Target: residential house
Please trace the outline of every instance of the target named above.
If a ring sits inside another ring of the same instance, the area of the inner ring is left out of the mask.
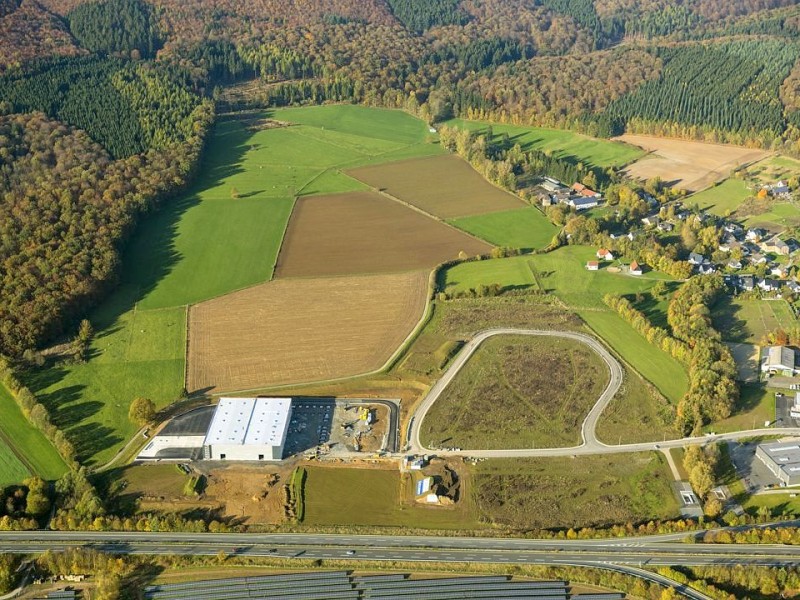
[[[600,198],[601,194],[595,191],[580,183],[576,182],[571,188],[574,193],[587,198]]]
[[[768,262],[767,258],[763,254],[759,253],[753,253],[749,258],[750,263],[754,265],[764,264]]]
[[[770,271],[771,275],[784,279],[788,276],[789,272],[789,267],[785,265],[777,265],[772,267]]]
[[[614,255],[609,249],[601,248],[597,251],[596,256],[600,259],[610,261],[614,260]]]
[[[556,200],[548,194],[543,194],[539,197],[540,199],[541,205],[546,208],[551,206],[555,204]]]
[[[739,279],[739,283],[743,290],[748,291],[754,291],[756,284],[756,280],[755,276],[751,275],[742,275]]]
[[[776,196],[790,193],[790,189],[785,181],[777,181],[779,182],[765,186],[765,188],[771,195]]]
[[[586,265],[586,269],[590,271],[598,271],[599,269],[599,262],[597,261],[588,261]]]
[[[702,275],[708,275],[716,273],[716,267],[708,261],[698,266],[698,273]]]
[[[642,275],[643,271],[641,265],[636,261],[632,261],[629,268],[629,274],[637,276]]]
[[[598,206],[599,203],[597,198],[593,197],[571,197],[567,203],[577,211],[586,210]]]
[[[766,234],[765,230],[758,228],[752,228],[747,231],[745,236],[748,241],[759,243]]]
[[[780,255],[787,256],[790,254],[790,248],[788,244],[782,240],[776,237],[775,237],[761,244],[762,250]]]
[[[743,265],[741,261],[735,259],[731,259],[727,264],[728,269],[737,270],[741,269]]]
[[[663,232],[668,233],[673,231],[675,227],[674,224],[668,221],[661,221],[661,222],[657,224],[657,229]]]
[[[769,279],[765,278],[758,282],[758,287],[767,292],[774,292],[779,291],[781,286],[781,282],[773,279]]]
[[[739,224],[731,222],[726,222],[724,226],[724,231],[736,237],[743,233],[743,228]]]
[[[656,215],[650,215],[640,219],[645,227],[652,227],[657,226],[660,222],[660,218]]]
[[[794,280],[791,280],[786,283],[786,287],[788,287],[794,294],[800,293],[800,283]]]
[[[698,266],[703,264],[707,262],[704,256],[694,252],[691,252],[689,255],[688,262],[693,265]]]

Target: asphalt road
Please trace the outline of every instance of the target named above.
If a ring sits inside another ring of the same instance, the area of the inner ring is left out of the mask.
[[[464,346],[445,373],[433,386],[412,415],[410,441],[410,451],[421,454],[434,452],[421,444],[420,431],[422,423],[429,410],[483,342],[492,337],[500,335],[546,336],[570,339],[586,344],[601,357],[610,370],[610,380],[605,389],[584,420],[581,427],[582,444],[577,447],[553,449],[529,449],[480,451],[472,450],[455,453],[479,457],[536,456],[553,456],[575,454],[578,449],[589,455],[601,452],[606,446],[597,440],[595,431],[597,423],[603,411],[619,389],[623,380],[623,371],[621,365],[598,340],[586,334],[564,331],[506,328],[492,328],[479,333]],[[565,454],[553,454],[561,450]],[[439,451],[435,452],[440,455],[445,453]]]
[[[596,426],[601,414],[618,390],[622,382],[622,368],[619,363],[598,340],[585,334],[570,332],[505,328],[484,330],[478,334],[463,347],[448,369],[434,385],[412,414],[410,422],[409,451],[418,454],[435,454],[439,456],[465,456],[477,458],[554,457],[642,452],[673,448],[681,448],[690,445],[703,445],[714,442],[744,439],[760,435],[775,435],[800,436],[800,427],[791,427],[756,429],[727,433],[643,443],[616,445],[607,445],[596,438]],[[601,356],[611,371],[611,380],[582,423],[581,433],[583,442],[579,446],[555,448],[533,448],[490,450],[461,449],[457,451],[427,449],[420,441],[421,424],[429,410],[483,342],[496,335],[526,335],[559,337],[578,340],[588,345]]]

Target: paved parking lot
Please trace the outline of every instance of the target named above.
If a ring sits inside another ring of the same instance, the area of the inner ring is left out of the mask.
[[[760,460],[755,455],[757,444],[752,442],[748,443],[728,442],[730,456],[737,473],[744,481],[748,493],[754,493],[761,490],[768,489],[768,486],[773,487],[779,483],[778,480]]]
[[[776,425],[779,427],[800,427],[800,419],[798,419],[791,417],[790,412],[791,408],[794,404],[795,392],[786,392],[788,393],[777,392],[775,396],[776,418]]]

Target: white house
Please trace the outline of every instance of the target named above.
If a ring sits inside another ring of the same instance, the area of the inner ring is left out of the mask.
[[[693,265],[698,266],[704,264],[707,260],[702,255],[692,251],[689,255],[688,262]]]
[[[614,260],[614,255],[609,249],[602,248],[597,251],[596,255],[598,259],[610,261]]]
[[[597,261],[588,261],[586,265],[586,269],[590,271],[598,271],[599,269],[599,262]]]
[[[218,404],[203,443],[203,457],[209,460],[265,461],[281,461],[291,417],[291,398],[222,398]]]
[[[629,273],[632,275],[638,276],[643,274],[643,271],[641,265],[636,261],[632,261],[629,268]]]

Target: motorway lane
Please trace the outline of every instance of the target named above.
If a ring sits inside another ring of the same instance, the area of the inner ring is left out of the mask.
[[[566,451],[584,450],[584,453],[593,453],[606,446],[597,440],[595,432],[597,423],[604,409],[620,388],[623,378],[623,372],[620,364],[597,339],[585,334],[565,331],[505,328],[494,328],[480,332],[471,339],[458,354],[449,368],[433,386],[414,412],[411,418],[410,450],[418,454],[434,452],[424,447],[420,439],[420,429],[425,416],[435,402],[484,341],[492,337],[500,335],[548,336],[575,340],[587,345],[601,357],[610,370],[610,379],[607,386],[584,420],[581,427],[582,445],[571,448],[554,449]],[[523,450],[498,450],[496,451],[464,451],[456,454],[495,456],[519,456],[513,453]],[[446,453],[436,451],[438,455]]]

